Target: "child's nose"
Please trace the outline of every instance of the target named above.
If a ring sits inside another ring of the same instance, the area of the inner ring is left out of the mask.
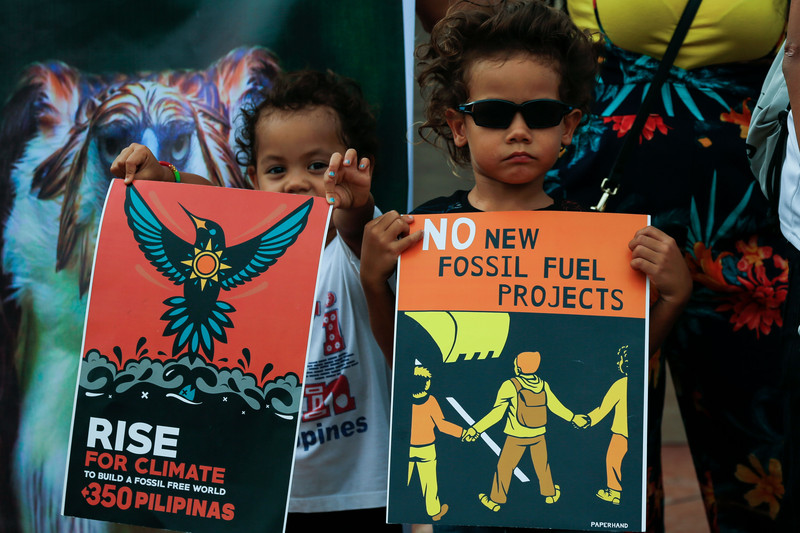
[[[305,174],[301,172],[290,172],[287,176],[285,181],[284,192],[292,194],[296,194],[305,193],[309,191],[311,187],[311,182]]]
[[[532,140],[531,131],[527,125],[521,113],[517,112],[514,116],[510,125],[507,131],[507,140],[510,142],[529,142]]]

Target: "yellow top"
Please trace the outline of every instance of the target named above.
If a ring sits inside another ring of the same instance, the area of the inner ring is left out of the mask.
[[[710,65],[759,59],[772,53],[780,43],[784,28],[786,0],[704,0],[701,4],[675,62],[676,66],[687,70]],[[661,59],[688,0],[597,0],[597,18],[593,6],[593,0],[568,0],[567,4],[572,19],[581,28],[599,32],[601,27],[612,43],[623,49]]]

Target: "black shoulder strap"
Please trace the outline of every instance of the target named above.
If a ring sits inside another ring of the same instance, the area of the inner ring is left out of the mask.
[[[672,66],[684,41],[701,3],[701,0],[688,0],[688,1],[657,70],[631,128],[626,135],[625,139],[608,176],[601,185],[603,194],[598,204],[591,210],[604,211],[607,200],[617,192],[628,159],[633,148],[638,142],[639,137],[648,117],[649,113]]]

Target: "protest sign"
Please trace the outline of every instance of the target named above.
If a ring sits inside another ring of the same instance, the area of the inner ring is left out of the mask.
[[[648,216],[570,212],[541,211],[416,215],[411,232],[424,228],[423,242],[402,255],[398,275],[388,517],[391,522],[624,531],[640,531],[644,528],[648,326],[648,281],[630,266],[629,242],[637,230],[648,224]]]
[[[322,198],[198,186],[139,182],[127,188],[120,180],[113,180],[103,213],[96,250],[73,419],[64,496],[64,515],[186,531],[274,532],[283,528],[302,391],[301,383],[313,310],[315,281],[326,232],[329,209]]]

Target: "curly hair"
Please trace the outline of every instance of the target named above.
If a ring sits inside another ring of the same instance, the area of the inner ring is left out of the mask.
[[[325,72],[309,70],[303,70],[286,73],[281,73],[268,90],[242,111],[242,124],[238,131],[236,142],[238,147],[237,162],[244,166],[255,166],[257,158],[256,149],[256,128],[259,121],[273,111],[301,111],[312,107],[323,106],[331,108],[337,115],[340,128],[339,138],[346,147],[356,149],[360,157],[364,156],[374,158],[378,149],[378,142],[376,132],[376,119],[358,84],[355,80],[337,74],[329,70]]]
[[[580,31],[565,13],[534,0],[500,0],[494,3],[474,8],[459,9],[458,3],[433,27],[429,43],[418,46],[416,53],[420,68],[417,80],[423,93],[427,97],[426,120],[418,129],[422,139],[436,146],[439,139],[444,143],[453,162],[459,165],[470,164],[469,146],[456,147],[445,117],[446,112],[467,101],[469,91],[467,85],[470,66],[477,60],[487,58],[507,59],[518,53],[530,54],[550,64],[560,75],[559,99],[588,113],[597,68],[599,46],[588,33]]]

